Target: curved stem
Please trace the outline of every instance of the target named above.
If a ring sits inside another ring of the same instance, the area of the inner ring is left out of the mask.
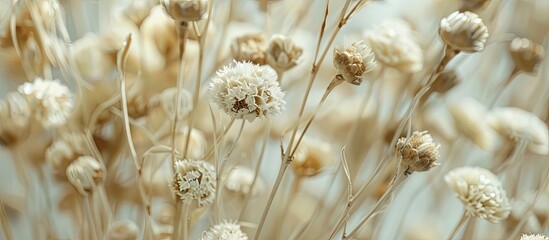
[[[460,218],[460,219],[456,225],[451,232],[448,238],[448,240],[452,240],[457,234],[460,228],[466,223],[469,218],[469,217],[467,214],[466,210],[464,210],[462,215]]]
[[[0,199],[0,219],[2,226],[3,231],[5,239],[9,240],[13,240],[13,236],[10,228],[9,223],[2,199]]]

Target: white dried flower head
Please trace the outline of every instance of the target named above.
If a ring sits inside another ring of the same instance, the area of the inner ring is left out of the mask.
[[[213,165],[201,160],[178,160],[175,164],[175,172],[172,184],[171,185],[172,190],[183,203],[190,205],[194,199],[197,201],[199,207],[205,206],[211,204],[215,200],[216,180],[216,173]]]
[[[257,34],[248,34],[235,38],[231,44],[231,51],[233,58],[237,61],[248,61],[260,65],[266,65],[266,58],[265,54],[266,48],[265,36],[261,33]]]
[[[76,159],[81,156],[86,154],[86,146],[84,137],[82,134],[75,132],[64,132],[60,137],[55,139],[52,143],[47,149],[45,153],[45,160],[47,164],[51,167],[54,172],[59,173],[65,173],[67,166]]]
[[[208,0],[162,0],[161,3],[165,10],[174,20],[181,21],[198,21],[207,17],[208,5]]]
[[[151,108],[158,106],[160,106],[163,111],[170,120],[175,119],[176,107],[177,88],[172,86],[172,88],[168,88],[157,94],[151,98],[148,104],[148,107]],[[180,89],[180,93],[179,110],[178,120],[184,119],[191,111],[193,107],[192,100],[192,94],[185,89]]]
[[[507,107],[500,107],[491,111],[488,116],[488,121],[491,127],[503,137],[510,140],[517,141],[524,139],[528,141],[528,148],[531,152],[544,155],[549,153],[549,131],[547,125],[539,117],[532,113],[519,108]]]
[[[45,127],[56,127],[65,124],[74,107],[74,98],[68,87],[60,83],[59,80],[45,80],[41,78],[36,78],[33,83],[25,83],[18,87],[18,91],[23,95],[27,97],[29,104],[33,110],[35,119]]]
[[[229,221],[224,221],[223,223],[215,225],[215,226],[210,228],[209,231],[203,233],[202,240],[247,240],[248,238],[246,234],[241,231],[240,225],[235,222]]]
[[[190,159],[202,159],[205,157],[208,146],[206,138],[203,132],[197,129],[193,128],[191,132],[188,146],[187,155]],[[176,149],[181,152],[183,152],[186,145],[186,139],[188,131],[187,126],[183,129],[178,129],[177,134],[175,140]],[[171,141],[171,136],[166,137]]]
[[[447,45],[453,49],[466,52],[478,52],[484,49],[489,34],[487,28],[477,14],[468,11],[464,12],[456,11],[440,21],[439,33],[442,39]]]
[[[375,55],[376,60],[383,64],[397,69],[407,73],[412,73],[420,71],[423,67],[423,52],[419,45],[413,38],[412,34],[408,34],[392,27],[390,24],[382,24],[377,26],[373,29],[364,33],[368,44],[371,48]]]
[[[397,153],[401,159],[401,166],[406,174],[410,174],[416,171],[420,172],[423,171],[427,171],[436,166],[441,165],[436,162],[440,156],[439,154],[440,144],[434,143],[432,136],[425,131],[420,132],[416,131],[408,138],[400,138],[397,142],[396,147]]]
[[[5,100],[0,100],[0,145],[9,146],[16,144],[28,136],[28,127],[30,122],[31,110],[27,102],[23,96],[17,92],[7,93]]]
[[[69,181],[76,189],[80,194],[86,195],[94,189],[97,184],[103,181],[104,175],[104,171],[101,165],[95,158],[88,156],[80,156],[68,166],[66,170],[66,174]]]
[[[225,187],[227,190],[240,196],[245,196],[250,193],[253,196],[263,193],[265,190],[265,184],[258,174],[254,188],[251,190],[254,177],[254,171],[251,169],[244,166],[237,166],[230,170],[227,176],[225,183]]]
[[[540,44],[536,43],[529,39],[525,38],[516,38],[511,41],[509,48],[510,48],[511,56],[517,68],[525,72],[531,73],[535,71],[545,56],[545,52],[544,48]]]
[[[138,236],[139,232],[139,230],[137,226],[134,222],[127,220],[121,220],[115,222],[111,224],[106,235],[106,239],[109,240],[136,240]]]
[[[449,104],[449,110],[454,120],[454,123],[457,129],[467,138],[482,149],[487,151],[493,149],[494,145],[496,142],[496,137],[486,120],[487,116],[487,111],[485,106],[474,99],[470,98],[463,98]]]
[[[549,237],[547,237],[541,234],[523,234],[520,239],[521,240],[549,240]]]
[[[343,78],[346,81],[352,84],[357,85],[361,84],[363,80],[364,74],[373,70],[376,66],[375,56],[370,47],[369,47],[362,41],[358,41],[349,46],[346,47],[342,50],[335,48],[334,52],[334,56],[333,63],[338,72]]]
[[[293,172],[300,177],[311,177],[316,175],[320,173],[334,162],[337,157],[334,153],[333,149],[329,143],[311,139],[312,138],[305,137],[300,144],[297,149],[291,164]]]
[[[488,170],[478,167],[461,167],[453,170],[446,174],[444,179],[447,184],[454,193],[461,201],[464,205],[466,210],[470,215],[484,219],[492,223],[496,223],[500,222],[508,217],[512,208],[509,203],[505,192],[502,187],[499,179],[492,173]]]
[[[216,75],[212,79],[209,90],[211,96],[215,104],[233,118],[238,119],[245,119],[251,122],[257,118],[263,118],[280,113],[285,107],[284,95],[279,86],[276,72],[269,67],[256,65],[248,62],[234,62],[231,66],[226,66],[221,70],[217,71]]]
[[[302,55],[303,49],[295,45],[291,38],[281,35],[275,35],[271,38],[266,51],[266,60],[269,65],[275,69],[279,71],[286,71],[292,68],[298,64],[300,56]]]

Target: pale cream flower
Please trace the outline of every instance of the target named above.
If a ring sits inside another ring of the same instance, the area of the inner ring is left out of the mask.
[[[54,172],[59,173],[64,173],[68,165],[76,159],[81,156],[86,155],[86,146],[85,142],[84,135],[74,132],[65,132],[59,137],[55,139],[52,143],[47,149],[45,153],[45,160],[47,164],[51,167]]]
[[[215,225],[215,226],[210,228],[209,231],[203,233],[202,240],[247,240],[248,238],[246,234],[241,231],[240,226],[235,222],[228,221],[224,221],[223,223]]]
[[[194,199],[197,201],[199,207],[205,206],[211,204],[215,200],[216,180],[216,173],[213,165],[201,160],[178,160],[175,164],[175,172],[171,186],[172,190],[183,203],[190,205]]]
[[[193,128],[191,132],[188,147],[187,153],[187,157],[193,159],[202,159],[205,157],[208,146],[206,138],[203,132],[197,129]],[[183,129],[178,129],[175,140],[176,149],[182,153],[184,150],[186,143],[186,139],[188,131],[187,126]],[[167,140],[171,141],[171,136],[167,136]]]
[[[161,3],[168,15],[174,19],[178,21],[198,21],[207,17],[208,5],[208,0],[161,0]]]
[[[5,100],[0,100],[0,145],[10,146],[23,140],[27,137],[29,124],[30,122],[31,110],[27,102],[23,96],[17,92],[7,93]]]
[[[453,49],[466,52],[478,52],[484,49],[489,34],[487,28],[477,14],[468,11],[464,12],[456,11],[440,21],[439,33],[442,39],[447,45]]]
[[[33,110],[34,116],[44,127],[56,127],[65,124],[74,107],[74,97],[69,88],[59,82],[59,80],[45,80],[41,78],[36,78],[33,83],[25,83],[18,87],[18,91],[23,95],[27,97],[29,104]]]
[[[275,35],[271,38],[266,51],[266,62],[272,67],[278,71],[286,71],[292,68],[298,64],[300,56],[302,55],[303,49],[295,45],[291,38],[281,35]]]
[[[280,113],[285,108],[284,94],[281,90],[278,83],[276,72],[269,67],[261,66],[246,62],[234,62],[231,66],[226,66],[221,70],[217,71],[216,75],[212,79],[209,90],[213,102],[227,114],[236,119],[244,119],[250,122],[257,118],[263,118]]]
[[[335,67],[338,71],[338,74],[341,75],[344,80],[352,84],[357,85],[361,84],[363,80],[364,74],[373,70],[376,66],[375,56],[370,47],[369,47],[362,41],[358,41],[349,46],[348,46],[341,50],[337,48],[334,49],[334,56],[333,63]]]
[[[310,177],[314,176],[318,174],[335,162],[337,156],[329,143],[316,140],[306,137],[304,137],[301,142],[297,149],[293,160],[291,165],[294,172],[296,176],[303,177]]]
[[[512,58],[517,68],[525,72],[531,73],[535,71],[539,65],[543,60],[545,56],[545,52],[544,47],[537,43],[536,43],[529,39],[525,38],[516,38],[511,41],[509,48]]]
[[[75,160],[67,167],[66,172],[67,177],[69,181],[76,189],[80,194],[86,195],[94,189],[97,184],[103,181],[104,175],[104,171],[101,165],[95,158],[88,156],[81,156]]]
[[[152,107],[160,106],[164,113],[167,115],[172,122],[175,117],[176,110],[176,106],[177,88],[175,87],[164,89],[161,93],[155,95],[150,99],[148,104],[149,108]],[[180,91],[179,111],[178,120],[182,120],[191,112],[193,107],[192,98],[192,94],[187,90],[182,88]]]
[[[107,240],[135,240],[137,239],[139,234],[139,230],[137,226],[134,222],[127,220],[122,220],[112,223],[107,232],[106,237]]]
[[[520,239],[521,240],[549,240],[549,237],[547,237],[541,234],[535,234],[531,233],[533,234],[523,234]]]
[[[396,145],[397,154],[401,157],[401,166],[406,174],[410,174],[416,171],[420,172],[423,171],[427,171],[436,166],[441,165],[436,162],[440,156],[439,152],[440,144],[434,143],[432,136],[425,131],[420,132],[416,131],[408,138],[400,138]]]
[[[444,178],[444,180],[457,197],[461,200],[464,205],[466,210],[470,215],[484,219],[492,223],[496,223],[500,222],[508,217],[511,211],[511,207],[508,201],[505,191],[504,191],[498,178],[488,170],[477,167],[461,167],[448,172]]]
[[[266,57],[265,53],[266,49],[266,45],[265,36],[260,33],[258,34],[247,34],[236,38],[232,42],[230,47],[233,58],[237,61],[249,61],[255,64],[262,65],[266,65]]]
[[[500,107],[491,111],[488,116],[488,121],[491,127],[503,137],[514,141],[518,141],[525,138],[528,142],[528,149],[533,152],[539,154],[544,155],[549,153],[549,131],[547,126],[539,117],[532,113],[519,108],[507,107]]]
[[[487,116],[487,110],[485,106],[474,99],[470,98],[464,98],[451,102],[449,105],[449,110],[454,120],[454,123],[457,129],[467,138],[482,149],[487,151],[493,149],[494,145],[496,142],[496,137],[486,120]]]
[[[366,41],[374,53],[377,61],[388,66],[393,67],[404,72],[411,73],[420,71],[423,67],[423,54],[422,50],[410,32],[412,31],[401,31],[388,23],[377,25],[374,29],[365,32]],[[406,25],[404,27],[410,28]]]
[[[255,185],[252,190],[252,185],[254,177],[254,171],[244,166],[237,166],[230,170],[227,176],[225,183],[225,188],[231,192],[241,196],[245,196],[250,193],[253,196],[263,193],[265,190],[265,183],[258,174]]]

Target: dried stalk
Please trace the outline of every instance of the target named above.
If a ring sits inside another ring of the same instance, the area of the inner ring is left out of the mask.
[[[9,223],[2,199],[0,199],[0,220],[2,225],[3,233],[4,236],[6,240],[13,240],[13,236],[10,228]]]
[[[460,228],[468,221],[470,217],[467,213],[466,210],[464,210],[462,215],[460,218],[460,219],[456,225],[451,232],[448,238],[448,240],[453,240],[456,236]]]

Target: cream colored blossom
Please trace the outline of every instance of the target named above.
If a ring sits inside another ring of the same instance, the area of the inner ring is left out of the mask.
[[[369,47],[362,41],[358,41],[349,46],[342,49],[335,48],[334,52],[334,56],[333,63],[335,67],[338,70],[338,74],[341,75],[344,80],[352,84],[357,85],[361,84],[363,80],[364,74],[373,70],[376,66],[375,56],[370,47]]]
[[[482,149],[487,151],[493,149],[496,139],[494,133],[486,120],[487,116],[487,111],[485,106],[474,99],[470,98],[464,98],[451,102],[449,105],[449,109],[454,121],[456,128],[466,137],[471,141]]]
[[[237,61],[249,61],[255,64],[262,65],[266,65],[266,56],[265,52],[266,50],[266,46],[265,35],[261,34],[249,34],[241,36],[233,40],[230,47],[233,58]]]
[[[58,173],[65,172],[68,165],[76,159],[81,156],[87,154],[84,135],[74,132],[64,132],[61,136],[55,139],[52,143],[47,149],[45,153],[45,160],[47,164],[51,167],[53,171]]]
[[[292,68],[298,64],[301,55],[303,51],[301,48],[295,45],[291,38],[281,35],[275,35],[271,38],[266,51],[266,61],[270,66],[279,71],[286,71]]]
[[[521,240],[549,240],[549,237],[547,237],[541,234],[523,234],[520,239]]]
[[[457,197],[461,200],[464,205],[466,210],[470,215],[481,218],[493,223],[498,223],[505,219],[509,216],[511,208],[506,195],[497,176],[485,169],[477,167],[462,167],[450,171],[444,178],[444,180]]]
[[[81,156],[75,160],[67,167],[66,172],[67,177],[70,183],[75,187],[77,191],[84,195],[85,195],[93,190],[97,184],[103,181],[104,171],[101,165],[97,160],[92,157],[88,156]]]
[[[247,235],[240,230],[240,226],[235,222],[228,221],[224,221],[223,223],[215,225],[215,226],[210,228],[209,231],[203,233],[202,240],[246,240],[248,239]]]
[[[468,52],[478,52],[484,49],[489,34],[487,28],[477,14],[468,11],[464,12],[456,11],[440,21],[439,33],[443,41],[452,48],[456,50]]]
[[[539,117],[532,113],[519,108],[507,107],[501,107],[493,110],[489,113],[488,120],[491,127],[503,137],[514,141],[518,141],[525,138],[528,142],[528,149],[533,152],[539,154],[544,155],[549,153],[549,131],[547,126]]]
[[[213,165],[201,160],[178,160],[175,164],[175,173],[171,186],[172,190],[183,203],[190,205],[194,199],[197,201],[199,207],[205,206],[211,204],[215,200],[216,180],[216,173]]]
[[[281,90],[277,81],[277,76],[275,71],[268,67],[260,66],[247,62],[236,62],[219,70],[212,79],[209,90],[213,102],[227,114],[236,119],[244,119],[250,122],[257,118],[263,118],[280,113],[285,108],[284,94]]]
[[[172,122],[175,117],[176,110],[176,106],[177,88],[175,87],[164,89],[161,93],[160,93],[152,97],[148,103],[149,107],[153,107],[160,106],[164,113],[169,117]],[[191,112],[193,107],[192,98],[192,94],[185,89],[180,89],[180,96],[179,111],[178,120],[182,120]]]
[[[293,160],[291,165],[294,172],[297,176],[302,177],[310,177],[314,176],[318,174],[335,162],[337,155],[333,151],[331,145],[326,142],[324,142],[305,137],[300,144],[297,149]]]
[[[425,131],[420,132],[416,131],[408,138],[400,138],[396,145],[397,153],[401,159],[401,166],[406,174],[410,174],[416,171],[427,171],[436,166],[441,165],[436,162],[440,156],[439,152],[440,144],[433,143],[433,137]]]
[[[31,110],[28,104],[22,95],[16,92],[6,94],[6,100],[0,100],[0,145],[10,146],[23,140],[27,137],[29,124],[30,122]]]
[[[265,184],[263,180],[262,180],[258,174],[256,182],[252,189],[253,180],[255,175],[253,170],[243,166],[237,166],[230,170],[227,176],[225,183],[225,188],[231,192],[244,196],[250,194],[253,196],[263,193],[265,190]]]
[[[135,240],[137,239],[139,234],[139,230],[137,226],[134,222],[127,220],[121,220],[115,222],[111,224],[106,235],[106,239],[109,240]]]
[[[56,127],[65,124],[74,107],[74,97],[69,88],[59,82],[59,80],[45,80],[41,78],[36,78],[33,83],[25,83],[18,88],[18,90],[22,95],[26,96],[30,106],[33,110],[34,116],[44,127]]]
[[[539,65],[543,60],[545,56],[545,52],[544,47],[537,43],[536,43],[529,39],[525,38],[516,38],[511,41],[509,48],[512,58],[517,68],[525,72],[531,73],[535,71]]]
[[[174,20],[181,21],[198,21],[207,17],[208,5],[208,0],[161,0],[161,3],[165,10]]]

